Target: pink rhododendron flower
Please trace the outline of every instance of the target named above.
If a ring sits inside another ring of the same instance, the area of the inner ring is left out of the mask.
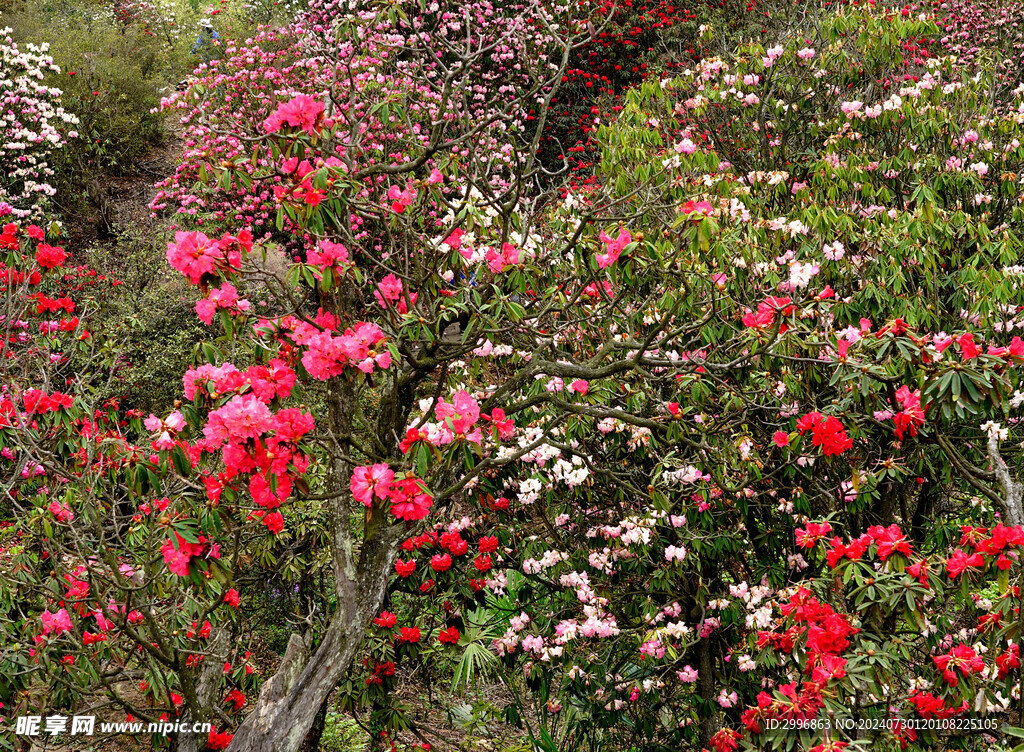
[[[220,246],[203,233],[178,231],[175,236],[175,241],[168,243],[167,252],[167,259],[171,266],[182,273],[194,284],[199,284],[204,275],[214,274],[216,262],[222,258]]]
[[[388,497],[394,476],[394,472],[385,463],[380,463],[370,466],[362,466],[355,468],[351,478],[350,484],[354,499],[367,507],[371,506],[373,497],[384,499]]]
[[[260,365],[249,367],[241,376],[250,384],[252,391],[263,403],[268,403],[275,398],[284,398],[289,396],[296,382],[296,375],[293,369],[281,359],[275,358],[270,360],[266,366]]]
[[[143,422],[146,429],[159,435],[153,442],[153,446],[158,450],[167,450],[173,448],[176,442],[174,435],[185,427],[185,419],[179,411],[173,411],[165,421],[152,414]]]
[[[244,375],[233,365],[228,362],[220,366],[214,366],[210,364],[204,364],[195,369],[190,367],[183,378],[184,393],[186,398],[192,400],[200,389],[204,390],[205,394],[216,397],[238,389],[246,383]]]
[[[205,324],[211,325],[217,310],[227,310],[231,312],[244,312],[250,309],[250,301],[238,298],[237,291],[233,285],[225,282],[220,288],[211,288],[208,298],[197,301],[195,309],[199,317]]]
[[[476,443],[480,443],[482,439],[482,433],[480,429],[474,427],[480,417],[479,404],[468,392],[460,391],[453,396],[453,403],[448,403],[442,397],[435,408],[435,417],[444,425],[436,441],[437,445],[445,445],[457,439],[462,439]]]
[[[324,111],[324,103],[309,96],[300,94],[288,101],[279,105],[275,112],[264,121],[264,129],[266,133],[273,133],[278,132],[286,125],[304,130],[308,133],[313,134],[317,123]]]
[[[369,322],[363,322],[346,330],[342,336],[333,336],[330,331],[318,330],[305,322],[296,328],[295,341],[307,348],[302,357],[302,363],[314,378],[324,380],[341,374],[347,366],[353,365],[368,375],[376,368],[385,369],[391,365],[391,355],[387,349],[377,349],[377,345],[386,338],[377,325]]]
[[[387,198],[392,202],[391,207],[394,212],[399,214],[404,212],[405,208],[411,205],[416,196],[416,192],[413,188],[409,187],[403,190],[396,186],[391,186],[387,194]]]
[[[685,683],[693,683],[697,681],[698,675],[698,671],[694,669],[690,665],[686,665],[682,670],[677,673],[679,680]]]
[[[514,266],[520,263],[520,251],[514,246],[508,243],[504,243],[500,253],[491,247],[486,253],[486,259],[491,270],[496,273],[500,273],[510,266]]]
[[[59,634],[72,630],[72,624],[67,610],[62,608],[52,614],[47,608],[40,616],[44,635]]]
[[[403,284],[401,280],[393,274],[389,274],[378,283],[377,289],[374,293],[374,297],[382,307],[387,308],[392,304],[396,304],[397,311],[402,314],[407,313],[408,309],[403,291]],[[411,292],[409,295],[410,302],[415,303],[417,298],[417,292]]]
[[[204,429],[204,435],[213,442],[243,442],[248,439],[258,438],[271,427],[273,419],[270,409],[253,394],[235,395],[227,404],[210,413],[208,422]]]
[[[93,615],[100,630],[105,632],[114,629],[116,625],[110,619],[106,617],[102,609],[97,609],[93,611]],[[111,600],[108,604],[107,611],[114,614],[123,613],[124,609]]]
[[[65,503],[52,499],[47,509],[54,515],[58,522],[69,522],[75,520],[75,515]]]
[[[691,200],[684,203],[679,209],[680,213],[688,215],[697,214],[708,216],[714,211],[713,207],[708,201],[704,200],[697,202]]]
[[[599,269],[604,269],[617,261],[623,250],[632,240],[631,233],[625,228],[620,228],[618,235],[614,240],[603,231],[600,233],[599,240],[605,244],[605,252],[596,255]]]
[[[161,547],[161,552],[168,567],[171,572],[181,577],[187,577],[189,572],[189,565],[191,558],[202,552],[203,545],[186,542],[180,535],[174,534],[177,544],[169,538]]]
[[[306,254],[307,263],[325,269],[329,267],[343,269],[351,265],[349,253],[344,245],[327,240],[320,240],[314,249],[309,249]]]

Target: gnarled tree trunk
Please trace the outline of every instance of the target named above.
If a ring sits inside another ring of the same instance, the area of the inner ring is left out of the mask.
[[[404,526],[390,524],[382,510],[374,508],[366,521],[358,553],[352,527],[353,511],[348,483],[353,469],[347,458],[358,394],[355,384],[342,375],[328,382],[329,430],[331,439],[335,442],[329,477],[330,502],[331,550],[336,580],[337,608],[319,645],[310,644],[311,638],[293,634],[279,670],[263,688],[254,709],[237,730],[228,748],[229,752],[299,752],[329,695],[350,670],[371,621],[378,613],[383,602],[389,576],[397,559]]]

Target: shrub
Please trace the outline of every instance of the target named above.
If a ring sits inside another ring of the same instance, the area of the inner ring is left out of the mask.
[[[37,46],[28,42],[21,48],[15,43],[11,28],[2,28],[0,32],[0,156],[5,166],[0,179],[0,217],[12,213],[17,217],[39,217],[55,192],[53,162],[69,138],[77,138],[78,118],[64,108],[60,90],[46,85],[43,79],[61,71],[47,52],[47,44]]]
[[[51,72],[50,81],[62,90],[64,106],[78,117],[78,137],[54,159],[56,200],[64,213],[81,212],[100,200],[102,176],[124,174],[159,139],[159,117],[151,111],[159,106],[160,90],[168,85],[162,69],[165,44],[140,24],[119,19],[110,7],[81,3],[55,5],[44,1],[29,4],[20,14],[11,17],[19,38],[52,40],[50,52],[59,69]]]

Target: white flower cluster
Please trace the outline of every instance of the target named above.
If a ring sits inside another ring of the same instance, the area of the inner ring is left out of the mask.
[[[49,182],[54,173],[48,159],[54,151],[64,145],[66,138],[74,138],[78,135],[72,128],[79,123],[77,117],[60,106],[61,91],[44,85],[46,72],[60,72],[46,52],[48,47],[28,44],[23,51],[13,42],[11,28],[0,29],[0,162],[5,166],[0,180],[0,215],[11,214],[18,218],[39,217],[47,200],[56,191]]]

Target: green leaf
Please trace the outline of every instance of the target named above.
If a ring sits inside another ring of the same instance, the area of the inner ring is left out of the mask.
[[[188,477],[191,473],[191,464],[182,448],[176,445],[172,451],[170,457],[176,472],[183,477]]]

